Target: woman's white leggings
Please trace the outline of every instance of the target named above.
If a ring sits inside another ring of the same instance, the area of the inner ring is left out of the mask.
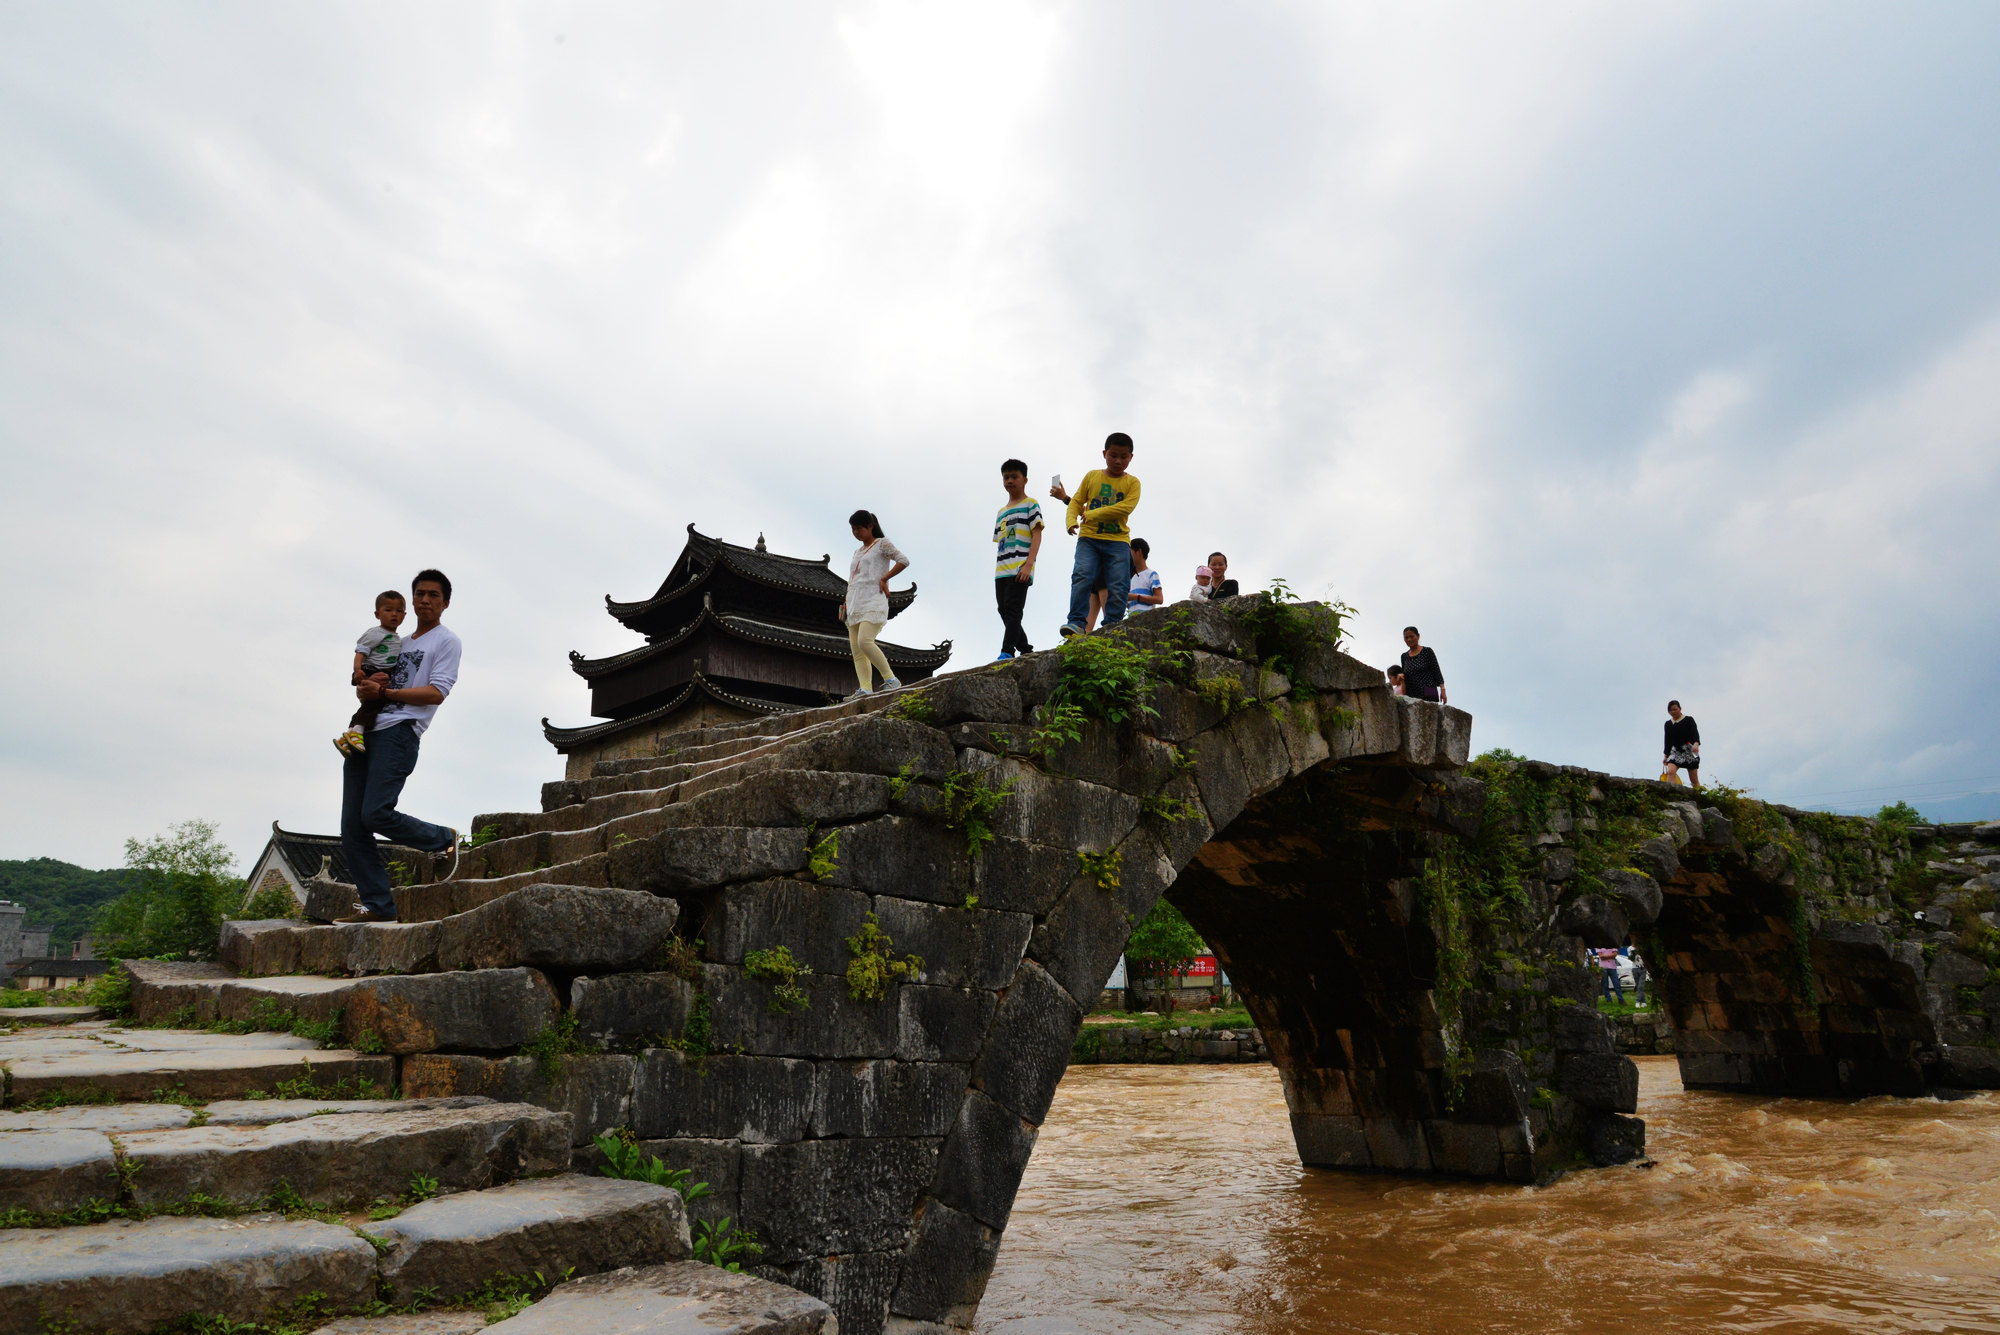
[[[848,623],[847,630],[860,687],[864,692],[875,689],[871,676],[871,669],[879,673],[884,682],[895,675],[876,641],[876,637],[885,623],[872,621]]]

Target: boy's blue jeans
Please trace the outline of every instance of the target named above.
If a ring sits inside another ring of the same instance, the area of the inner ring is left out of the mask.
[[[413,723],[407,721],[366,733],[366,751],[348,755],[344,765],[341,828],[342,849],[361,904],[377,913],[394,917],[397,911],[387,871],[374,837],[379,834],[398,844],[430,853],[449,847],[451,830],[397,812],[396,802],[418,759],[420,741]]]
[[[1072,576],[1071,598],[1067,622],[1072,628],[1081,629],[1087,622],[1091,590],[1101,572],[1107,591],[1106,601],[1100,625],[1109,626],[1122,620],[1126,612],[1131,574],[1131,552],[1128,544],[1119,541],[1079,537],[1077,544]]]
[[[1602,997],[1623,1004],[1623,994],[1617,971],[1610,969],[1600,969],[1602,980]]]

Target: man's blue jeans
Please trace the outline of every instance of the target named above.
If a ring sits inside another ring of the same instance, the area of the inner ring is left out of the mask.
[[[345,859],[362,905],[376,913],[393,917],[397,913],[388,875],[376,843],[376,834],[404,846],[428,852],[445,850],[451,842],[451,830],[397,812],[396,802],[417,761],[420,741],[413,722],[405,721],[366,734],[366,751],[346,757],[340,834]]]
[[[1602,983],[1602,997],[1615,1001],[1622,1005],[1624,1000],[1618,973],[1615,969],[1601,969]]]
[[[1126,542],[1080,537],[1077,543],[1072,576],[1071,599],[1067,621],[1069,626],[1080,630],[1087,622],[1091,590],[1101,572],[1108,592],[1100,625],[1109,626],[1122,620],[1126,612],[1131,576],[1131,550]]]

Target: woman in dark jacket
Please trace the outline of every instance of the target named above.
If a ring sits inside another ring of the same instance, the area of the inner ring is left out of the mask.
[[[1699,791],[1700,737],[1696,721],[1690,716],[1684,715],[1679,701],[1669,701],[1667,708],[1670,717],[1664,726],[1663,764],[1665,773],[1677,779],[1679,770],[1685,769],[1693,787]]]
[[[1433,650],[1420,644],[1420,633],[1415,626],[1407,626],[1402,634],[1408,649],[1400,658],[1405,680],[1404,695],[1441,703],[1448,703],[1440,666]]]

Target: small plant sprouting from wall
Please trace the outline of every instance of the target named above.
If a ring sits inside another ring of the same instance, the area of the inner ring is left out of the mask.
[[[869,912],[859,933],[845,940],[852,957],[845,974],[850,1001],[881,1001],[886,995],[891,980],[906,981],[916,978],[924,967],[921,957],[911,954],[900,960],[892,958],[893,940],[881,929],[877,915]]]
[[[810,999],[796,981],[804,970],[787,946],[781,944],[771,948],[746,953],[743,960],[744,971],[749,977],[772,984],[772,994],[767,1004],[772,1014],[787,1015],[810,1008]]]
[[[926,692],[915,692],[906,695],[886,711],[887,717],[904,719],[929,726],[937,726],[939,716],[934,703]]]
[[[1101,890],[1114,891],[1119,888],[1122,878],[1122,851],[1117,848],[1101,853],[1079,851],[1078,856],[1080,874],[1089,876]]]
[[[1162,823],[1169,824],[1194,817],[1201,813],[1193,803],[1163,793],[1150,796],[1141,801],[1141,815]]]
[[[574,1014],[566,1014],[553,1021],[520,1049],[520,1054],[535,1058],[541,1078],[552,1086],[563,1078],[562,1057],[569,1055],[581,1055],[601,1051],[596,1045],[577,1035],[578,1022]]]
[[[808,826],[806,831],[807,851],[807,873],[814,880],[820,882],[830,881],[837,871],[839,830],[828,831],[824,836],[817,836],[817,826]]]
[[[987,820],[1012,792],[1012,784],[991,787],[983,774],[966,771],[954,771],[938,785],[944,804],[944,820],[947,827],[962,831],[966,840],[968,856],[976,859],[995,836]]]
[[[668,1167],[658,1156],[644,1154],[630,1128],[621,1127],[596,1136],[593,1142],[608,1162],[598,1168],[602,1175],[616,1179],[638,1181],[665,1187],[676,1192],[688,1205],[713,1193],[708,1184],[691,1182],[692,1170]]]

